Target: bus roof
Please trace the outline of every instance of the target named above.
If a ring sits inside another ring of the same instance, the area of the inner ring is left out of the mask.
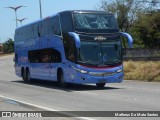
[[[23,28],[30,25],[34,24],[38,22],[40,22],[49,18],[57,15],[56,13],[55,15],[49,16],[38,20],[24,25],[17,28],[16,29],[16,30],[22,28]]]
[[[101,11],[93,10],[70,10],[66,11],[59,12],[62,13],[66,12],[77,13],[91,13],[104,14],[112,14],[113,16],[113,14],[105,11]]]

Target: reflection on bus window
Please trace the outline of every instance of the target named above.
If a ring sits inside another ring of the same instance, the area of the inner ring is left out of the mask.
[[[28,53],[28,58],[30,63],[60,63],[61,61],[61,56],[60,52],[56,50],[51,48],[47,48],[47,49],[36,50],[30,51]]]
[[[113,15],[99,14],[76,14],[78,13],[74,14],[74,18],[75,24],[76,29],[118,29],[118,28],[115,17]]]

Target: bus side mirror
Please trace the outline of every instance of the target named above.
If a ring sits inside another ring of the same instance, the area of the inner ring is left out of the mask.
[[[129,48],[133,48],[133,38],[127,33],[121,32],[120,35],[128,40],[128,44]]]
[[[77,34],[74,32],[69,32],[68,34],[74,38],[75,42],[76,48],[80,48],[81,44],[80,43],[80,39],[78,35],[79,34]]]

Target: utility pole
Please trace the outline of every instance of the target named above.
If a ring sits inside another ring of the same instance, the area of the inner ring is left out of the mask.
[[[42,9],[41,0],[39,0],[40,13],[40,17],[42,20]]]

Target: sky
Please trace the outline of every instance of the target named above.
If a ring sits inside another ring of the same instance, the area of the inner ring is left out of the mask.
[[[4,42],[10,38],[14,39],[14,32],[16,27],[15,14],[14,10],[7,8],[4,7],[16,7],[22,5],[26,6],[27,7],[23,7],[17,10],[17,13],[18,19],[28,18],[22,23],[24,25],[38,20],[40,19],[39,4],[39,0],[0,0],[0,39],[0,43]],[[50,16],[62,11],[69,10],[95,10],[100,1],[101,0],[41,0],[42,4],[42,12],[43,18]],[[18,23],[19,25],[17,26],[22,26]]]

